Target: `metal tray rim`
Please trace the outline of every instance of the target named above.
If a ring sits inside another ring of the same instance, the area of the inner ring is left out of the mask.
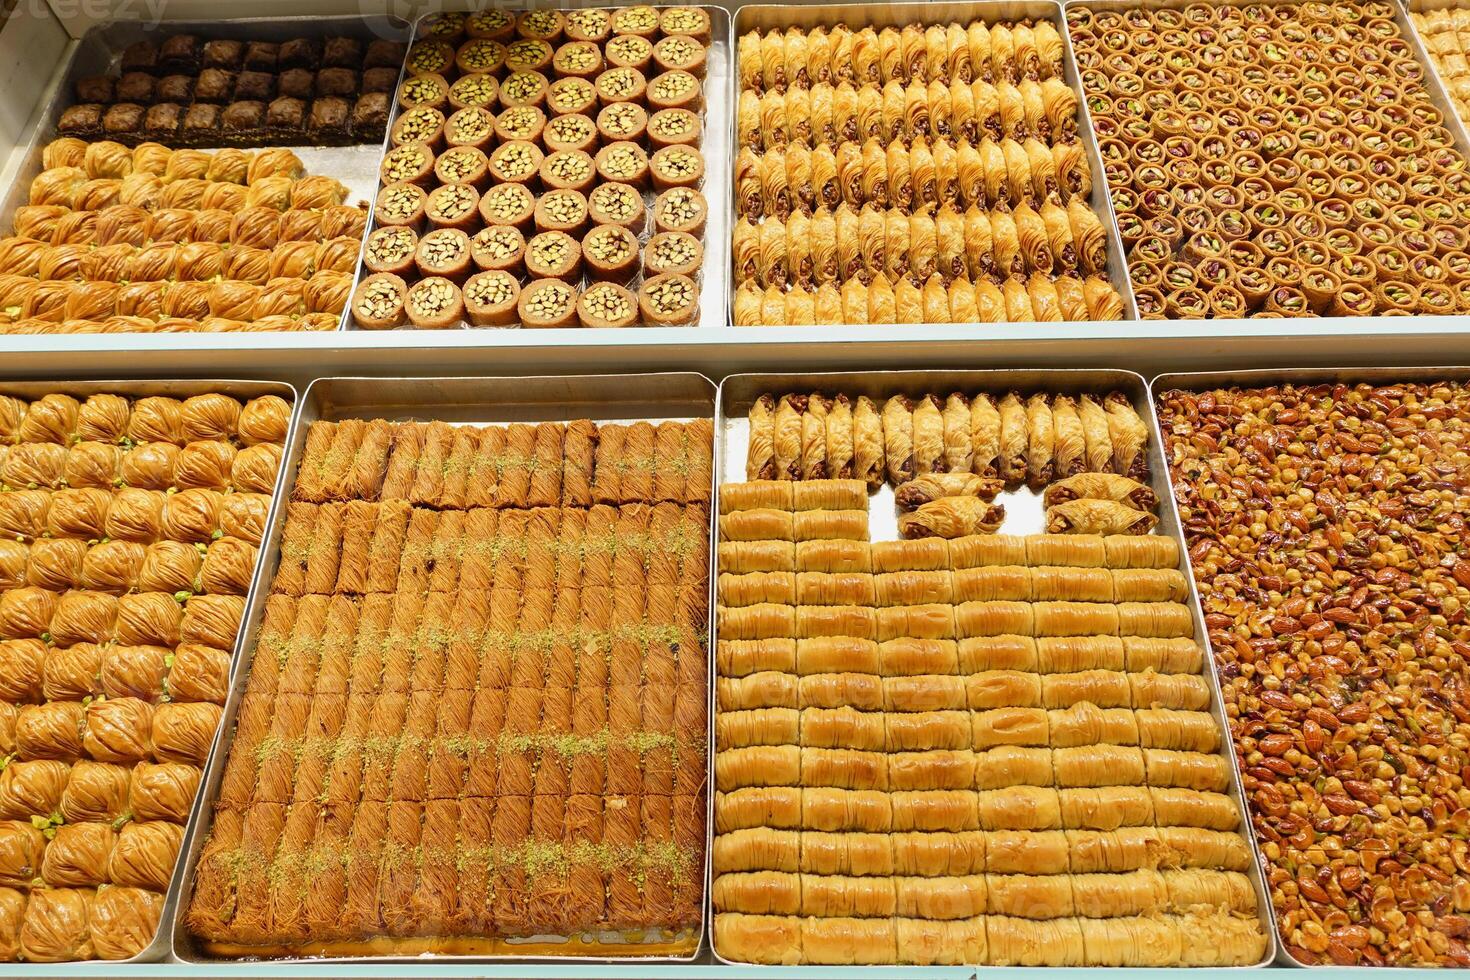
[[[936,368],[833,372],[789,373],[750,372],[726,375],[720,383],[716,420],[716,438],[720,453],[716,463],[716,528],[718,520],[718,491],[723,471],[727,384],[761,381],[761,387],[782,387],[796,382],[838,380],[869,379],[903,381],[906,389],[912,386],[935,387],[924,380],[936,374],[974,379],[981,385],[989,378],[1001,379],[1020,374],[1077,379],[1083,376],[1103,376],[1117,379],[1115,383],[1129,387],[1131,396],[1148,400],[1150,412],[1144,419],[1149,424],[1151,483],[1162,499],[1168,497],[1169,509],[1161,509],[1158,533],[1172,536],[1179,546],[1189,597],[1186,601],[1205,662],[1201,668],[1211,689],[1211,712],[1223,737],[1220,752],[1229,756],[1232,778],[1229,793],[1241,813],[1241,823],[1236,832],[1245,840],[1254,861],[1248,874],[1257,903],[1256,919],[1267,941],[1261,959],[1255,963],[1216,968],[1229,971],[1260,970],[1278,962],[1279,941],[1257,841],[1247,819],[1249,814],[1217,674],[1203,618],[1203,607],[1188,562],[1188,548],[1173,500],[1161,432],[1152,410],[1152,393],[1149,381],[1135,371],[1119,368],[954,369]],[[713,893],[710,889],[711,953],[719,963],[737,967],[753,966],[743,961],[726,959],[714,946],[713,917]],[[987,385],[991,390],[1013,386],[1003,383]],[[717,617],[717,606],[712,605],[712,613]],[[715,556],[718,573],[717,539]],[[1079,967],[1065,969],[1098,969]]]
[[[504,955],[470,954],[416,955],[401,954],[333,956],[210,957],[197,950],[184,924],[184,911],[193,889],[194,873],[205,834],[204,811],[212,808],[228,753],[234,719],[248,679],[244,651],[255,643],[264,607],[264,578],[275,574],[289,491],[285,476],[289,471],[292,487],[304,442],[308,410],[318,412],[333,385],[348,382],[414,386],[424,383],[444,382],[485,388],[482,404],[488,407],[493,401],[491,390],[496,384],[521,386],[548,383],[593,381],[631,383],[648,378],[687,380],[692,387],[703,387],[713,413],[719,389],[709,376],[691,370],[624,374],[612,373],[593,375],[392,377],[367,375],[317,376],[299,398],[283,457],[275,499],[283,505],[274,508],[256,572],[262,591],[251,596],[237,643],[237,664],[214,745],[201,781],[195,825],[181,847],[178,892],[169,920],[169,951],[174,961],[197,966],[256,963],[268,968],[274,966],[435,963],[614,964],[696,963],[710,941],[710,908],[707,889],[701,905],[700,925],[694,949],[682,956]],[[706,673],[708,710],[706,768],[713,764],[713,657],[711,653]],[[713,802],[707,779],[704,883],[708,885]],[[714,628],[713,577],[711,573],[709,614],[705,624],[712,638]],[[714,514],[715,468],[712,455],[710,512]],[[710,519],[710,570],[714,563],[714,519]]]

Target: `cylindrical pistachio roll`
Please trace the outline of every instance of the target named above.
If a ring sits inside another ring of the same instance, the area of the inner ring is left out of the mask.
[[[401,326],[406,322],[405,303],[407,288],[403,280],[396,275],[384,273],[370,276],[360,284],[354,294],[351,306],[355,323],[362,329],[388,329]]]

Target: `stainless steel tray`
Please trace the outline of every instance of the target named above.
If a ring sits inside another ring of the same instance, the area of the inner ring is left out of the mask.
[[[1413,47],[1417,59],[1425,74],[1424,84],[1434,105],[1444,117],[1444,124],[1454,139],[1456,147],[1462,155],[1470,157],[1470,133],[1456,111],[1447,94],[1440,76],[1404,6],[1406,2],[1418,9],[1420,4],[1453,5],[1455,0],[1389,0],[1395,20],[1404,39]],[[1066,10],[1076,7],[1094,10],[1127,11],[1138,9],[1181,9],[1196,5],[1196,0],[1060,0],[1063,10],[1063,35],[1068,54],[1069,67],[1075,67],[1075,57],[1065,19]],[[1248,0],[1197,0],[1207,6],[1244,6]],[[1111,203],[1111,191],[1105,174],[1100,169],[1094,176]],[[1300,6],[1303,0],[1260,0],[1267,6]],[[1090,132],[1093,124],[1083,94],[1083,112]],[[1416,315],[1415,320],[1425,320],[1425,315]],[[1133,296],[1130,276],[1129,297]],[[1122,264],[1127,273],[1127,261]],[[1350,319],[1326,317],[1322,319]]]
[[[886,3],[862,2],[820,5],[744,5],[735,12],[734,45],[748,32],[795,27],[806,29],[843,23],[855,27],[901,27],[914,22],[929,24],[978,20],[990,24],[1024,19],[1051,20],[1064,42],[1064,79],[1079,99],[1079,134],[1092,176],[1091,208],[1104,224],[1108,235],[1108,278],[1124,299],[1125,319],[1139,319],[1122,243],[1103,173],[1102,162],[1059,0],[946,0],[936,3],[919,0],[900,0]],[[737,210],[733,174],[735,155],[738,151],[737,121],[732,111],[727,138],[730,146],[728,204],[726,211],[732,232]],[[730,72],[730,105],[738,107],[740,94],[738,71]],[[729,308],[733,317],[735,284],[733,268],[728,268]]]
[[[731,32],[731,13],[723,6],[707,5],[699,7],[709,14],[712,33],[706,55],[702,133],[699,148],[705,160],[705,175],[701,190],[709,205],[703,237],[704,255],[702,268],[695,278],[700,291],[700,310],[695,327],[722,327],[728,323],[731,211],[719,205],[734,193],[727,188],[733,166],[734,108],[713,96],[735,82],[734,47]],[[398,89],[394,92],[383,152],[391,145],[392,128],[401,113]],[[376,199],[378,180],[375,163],[370,200],[369,232],[376,229]],[[568,343],[582,343],[576,335],[588,329],[669,329],[661,327],[603,328],[570,327]],[[430,12],[414,20],[412,41],[417,41],[425,23],[439,15]],[[344,314],[344,329],[360,330],[351,315],[350,303]],[[638,236],[641,247],[652,234],[651,216],[644,233]],[[641,266],[628,288],[635,293],[642,280]],[[573,9],[586,5],[558,3],[543,9]],[[656,193],[644,190],[644,205],[651,209]],[[360,258],[356,285],[369,275]],[[497,7],[513,14],[524,7]],[[498,329],[474,327],[461,322],[461,329]],[[678,4],[653,4],[655,10]],[[584,278],[578,285],[583,288],[590,280]],[[398,330],[413,329],[406,325]]]
[[[0,382],[0,395],[36,400],[48,394],[64,394],[83,399],[96,394],[114,394],[136,399],[152,396],[163,396],[181,399],[203,394],[218,393],[245,400],[274,394],[291,403],[293,419],[297,412],[297,394],[293,385],[277,382],[233,380],[134,380],[130,381],[56,381]],[[110,961],[108,965],[154,962],[163,959],[170,949],[169,922],[178,906],[189,839],[201,817],[202,780],[201,789],[196,791],[155,934],[147,947],[128,960]],[[246,608],[251,606],[261,588],[265,548],[262,540],[246,597]],[[267,516],[267,527],[274,523],[279,505],[285,469],[283,465],[278,471]],[[221,720],[204,767],[207,772],[219,750],[220,736],[225,726]],[[238,672],[241,628],[231,653],[231,683]]]
[[[503,378],[319,378],[310,384],[300,402],[282,460],[278,499],[288,499],[312,422],[351,419],[406,421],[440,420],[453,424],[498,424],[589,419],[595,422],[652,421],[713,418],[716,399],[715,383],[696,373],[645,374]],[[211,812],[218,798],[240,703],[243,699],[272,581],[278,568],[287,508],[279,505],[272,514],[257,575],[258,588],[250,595],[238,647],[240,652],[215,745],[203,778],[196,814]],[[504,962],[596,963],[694,961],[705,947],[709,903],[705,900],[696,944],[687,956],[616,956],[537,955],[524,957],[445,954],[320,957],[269,957],[269,964]],[[215,964],[234,961],[209,955],[186,929],[183,917],[192,896],[198,862],[211,823],[201,816],[183,843],[178,900],[166,916],[174,959],[191,964]],[[706,766],[712,762],[713,716],[711,701]],[[713,797],[706,793],[706,839],[708,843]],[[706,629],[713,635],[713,591]],[[713,589],[714,545],[711,537],[710,585]],[[712,700],[713,656],[706,677]],[[707,846],[704,874],[707,883],[709,860]],[[542,942],[563,937],[531,937]]]
[[[1344,383],[1389,384],[1412,381],[1440,380],[1470,382],[1470,367],[1283,368],[1233,371],[1168,373],[1156,376],[1149,382],[1148,417],[1156,438],[1156,451],[1162,455],[1162,427],[1156,400],[1162,392],[1173,390],[1200,391],[1228,387],[1252,388],[1286,384],[1306,385]],[[1173,494],[1170,478],[1165,471],[1163,479],[1166,492],[1161,494],[1170,524],[1179,531],[1183,551],[1184,573],[1194,589],[1195,578],[1187,543],[1183,538],[1178,515],[1178,503]],[[1282,965],[1320,969],[1301,962],[1288,951],[1286,937],[1281,933],[1279,920],[1273,911],[1270,921],[1277,952],[1275,963]],[[1212,667],[1218,662],[1207,630],[1202,630],[1202,621],[1197,627]],[[1253,826],[1248,824],[1253,846],[1257,847],[1258,862],[1264,867]],[[1239,766],[1231,738],[1231,754],[1239,776]],[[1168,461],[1161,459],[1158,465],[1165,468]],[[1218,676],[1212,668],[1211,674],[1218,682]]]
[[[745,481],[745,449],[748,444],[748,411],[762,393],[814,392],[866,395],[877,400],[900,394],[915,395],[956,391],[1044,391],[1062,394],[1126,392],[1142,418],[1151,419],[1149,385],[1135,372],[1115,369],[959,370],[938,369],[931,371],[876,371],[805,374],[740,374],[727,376],[720,385],[716,419],[716,515],[718,511],[718,484]],[[1242,814],[1239,832],[1246,840],[1254,859],[1249,875],[1256,898],[1258,918],[1267,939],[1265,955],[1258,963],[1225,969],[1246,970],[1267,966],[1276,959],[1278,946],[1269,895],[1263,880],[1261,858],[1249,819],[1219,682],[1213,667],[1202,610],[1188,564],[1187,547],[1175,508],[1157,420],[1153,418],[1148,447],[1151,489],[1168,505],[1160,507],[1157,533],[1174,539],[1182,552],[1180,570],[1186,577],[1196,639],[1206,654],[1205,667],[1211,694],[1210,710],[1222,731],[1221,754],[1228,758],[1232,776],[1229,793]],[[998,496],[1008,512],[1001,534],[1028,534],[1044,532],[1040,497],[1024,488]],[[870,530],[874,541],[896,539],[892,488],[885,485],[870,501]],[[745,966],[744,962],[727,960],[714,948],[714,955],[722,963]],[[717,546],[715,574],[719,571]]]
[[[394,17],[304,17],[292,18],[254,18],[208,21],[163,21],[153,25],[135,21],[119,21],[91,29],[75,46],[65,69],[45,95],[40,123],[31,133],[14,180],[0,203],[0,234],[10,234],[17,208],[28,204],[30,183],[43,170],[42,159],[45,146],[58,137],[57,126],[62,113],[74,103],[75,84],[80,78],[113,70],[124,47],[158,33],[191,33],[206,38],[225,37],[246,40],[281,41],[295,37],[350,36],[361,40],[386,39],[407,41],[409,32],[407,23]],[[333,177],[349,188],[347,203],[362,202],[370,207],[376,194],[379,164],[387,146],[387,131],[381,143],[337,146],[298,145],[288,147],[300,158],[308,173]]]

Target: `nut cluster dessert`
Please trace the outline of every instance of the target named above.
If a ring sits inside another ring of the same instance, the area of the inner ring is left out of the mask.
[[[347,189],[334,178],[310,174],[290,149],[200,151],[146,143],[130,148],[111,140],[89,143],[65,136],[44,147],[42,172],[31,182],[29,203],[16,209],[10,236],[0,238],[0,334],[321,330],[336,330],[351,290],[367,218],[365,207],[346,203]]]
[[[1470,311],[1470,239],[1464,226],[1470,213],[1470,172],[1425,82],[1425,68],[1395,20],[1396,4],[1382,0],[1307,3],[1191,5],[1183,9],[1112,11],[1071,5],[1067,18],[1141,317],[1152,319],[1443,314]]]
[[[382,186],[364,261],[368,274],[353,305],[355,323],[365,328],[507,325],[539,326],[690,325],[698,319],[703,228],[709,205],[702,192],[706,164],[701,151],[705,78],[711,33],[710,15],[700,7],[642,7],[441,14],[424,20],[409,51],[388,151],[380,171]],[[418,276],[431,274],[412,258],[423,236],[454,228],[470,237],[469,264],[438,275],[427,305],[412,302]],[[445,285],[462,294],[473,277],[490,271],[499,275],[475,281],[480,300],[495,298],[493,316],[462,297],[440,304]],[[680,233],[677,247],[665,245],[659,258],[638,260],[650,237]],[[578,302],[583,290],[607,283],[588,303]],[[506,319],[504,302],[527,316]]]
[[[1470,573],[1463,516],[1470,507],[1470,391],[1464,384],[1430,381],[1396,384],[1283,384],[1266,388],[1162,392],[1158,405],[1170,467],[1274,908],[1287,952],[1306,965],[1469,966],[1466,823],[1470,730],[1464,705]]]
[[[1078,133],[1078,97],[1062,76],[1063,40],[1051,21],[824,28],[751,31],[740,39],[735,192],[739,220],[734,229],[735,323],[742,325],[1078,320],[1116,320],[1124,316],[1124,301],[1107,278],[1108,235],[1089,203],[1093,178]]]

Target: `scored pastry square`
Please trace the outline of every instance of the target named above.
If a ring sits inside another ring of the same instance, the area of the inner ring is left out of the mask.
[[[310,425],[282,535],[280,566],[270,591],[186,924],[207,948],[224,955],[315,954],[391,950],[515,955],[526,948],[507,939],[546,937],[533,948],[550,954],[680,954],[694,947],[702,914],[708,724],[707,638],[712,422],[549,423],[488,426],[350,419]]]
[[[1248,872],[1252,862],[1210,698],[1175,541],[1165,537],[985,536],[892,542],[867,540],[867,481],[779,479],[725,485],[720,492],[713,889],[715,950],[727,959],[756,962],[1163,966],[1254,963],[1267,949]],[[832,537],[810,538],[801,529],[835,531]]]

